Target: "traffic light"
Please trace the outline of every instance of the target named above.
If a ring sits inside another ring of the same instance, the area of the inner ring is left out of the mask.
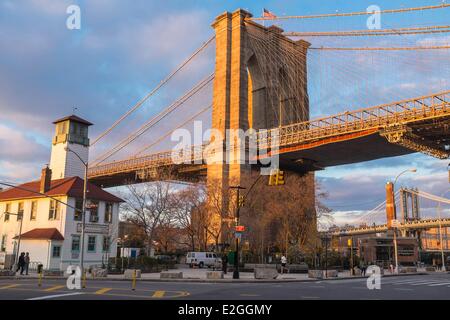
[[[269,186],[285,185],[284,175],[284,171],[279,170],[277,169],[278,170],[273,170],[270,176],[269,177]]]
[[[245,203],[244,200],[245,202],[244,196],[239,196],[238,202],[238,206],[241,207],[243,207]]]
[[[347,243],[348,247],[352,247],[352,240],[350,237],[347,241]]]

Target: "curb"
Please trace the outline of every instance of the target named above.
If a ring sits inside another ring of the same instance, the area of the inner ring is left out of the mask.
[[[292,283],[296,282],[300,283],[305,282],[330,281],[335,281],[355,279],[365,279],[369,277],[358,276],[353,277],[328,278],[324,279],[311,278],[307,279],[285,279],[273,280],[237,279],[216,279],[218,280],[210,279],[197,279],[199,278],[192,279],[188,278],[180,279],[136,279],[136,281],[141,282],[161,282],[184,283],[182,282],[191,283]],[[415,273],[409,273],[393,275],[394,274],[382,275],[382,277],[396,277],[420,275],[429,275],[432,273],[420,272]],[[4,277],[0,277],[0,280],[22,280],[39,279],[36,277],[28,277],[6,276]],[[105,281],[131,281],[131,279],[117,278],[91,278],[86,281],[92,280]],[[49,276],[42,279],[45,280],[67,280],[67,277],[53,277]]]

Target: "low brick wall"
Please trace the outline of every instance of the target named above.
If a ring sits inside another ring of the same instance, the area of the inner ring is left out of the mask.
[[[336,270],[328,270],[325,272],[323,273],[326,273],[326,277],[330,278],[334,278],[338,277],[338,271]]]

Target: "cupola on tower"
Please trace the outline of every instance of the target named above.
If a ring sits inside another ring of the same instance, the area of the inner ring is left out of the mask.
[[[51,176],[53,180],[76,176],[84,178],[85,165],[81,162],[88,163],[89,147],[88,128],[93,124],[75,115],[71,115],[57,120],[53,122],[55,125],[55,134],[52,143],[51,157],[50,162]],[[76,156],[78,155],[81,159],[81,160]]]

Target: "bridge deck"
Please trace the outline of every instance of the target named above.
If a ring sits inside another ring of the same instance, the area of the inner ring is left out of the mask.
[[[298,171],[309,171],[337,165],[348,164],[417,152],[422,152],[443,159],[449,157],[449,151],[445,147],[450,144],[450,91],[440,93],[349,112],[272,129],[267,131],[269,135],[259,132],[257,138],[259,148],[269,151],[267,155],[279,154],[281,166],[287,169]],[[170,151],[99,165],[89,169],[90,180],[105,187],[123,184],[127,181],[139,182],[151,178],[151,171],[159,167],[171,167],[178,179],[183,180],[197,179],[200,174],[204,174],[206,168],[204,164],[209,155],[203,155],[204,146],[193,146],[192,151],[186,154],[182,165],[174,164],[173,159],[174,153]]]

